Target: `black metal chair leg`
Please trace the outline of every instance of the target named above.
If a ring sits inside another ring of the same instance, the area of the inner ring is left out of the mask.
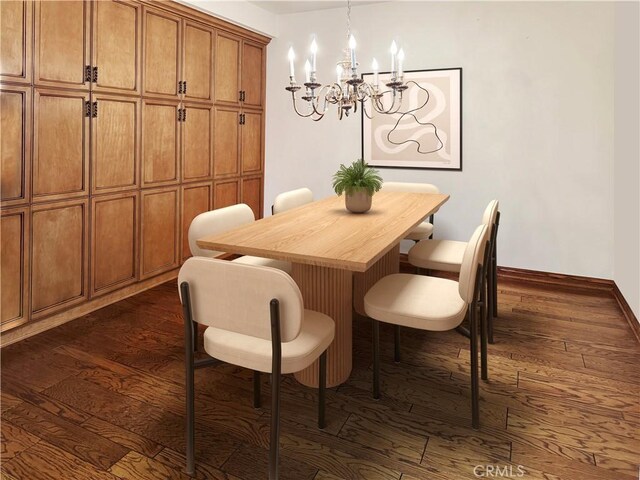
[[[195,418],[194,379],[194,323],[191,317],[190,299],[188,283],[184,281],[181,285],[184,317],[185,353],[185,376],[186,410],[186,473],[189,475],[194,475],[195,469],[194,446],[195,442]]]
[[[394,362],[399,363],[400,361],[400,326],[398,325],[394,325]]]
[[[261,375],[259,371],[253,371],[253,404],[254,408],[261,408]]]
[[[487,327],[489,312],[487,305],[487,299],[490,294],[487,294],[487,286],[485,282],[482,282],[480,315],[480,328],[481,346],[480,350],[481,358],[481,378],[486,381],[488,381],[488,332]]]
[[[375,320],[372,320],[373,342],[373,399],[380,399],[379,375],[380,365],[380,358],[379,335],[379,322]]]
[[[318,426],[321,430],[325,428],[325,407],[326,385],[326,349],[320,357],[319,362],[319,389],[318,393],[319,399],[318,422]]]
[[[469,312],[470,330],[470,350],[471,356],[470,360],[471,372],[471,389],[472,411],[472,426],[475,430],[479,428],[479,390],[478,367],[478,331],[476,305],[474,301],[470,307],[471,311]]]
[[[272,389],[271,412],[270,446],[269,463],[269,480],[278,480],[279,472],[279,442],[280,424],[279,420],[280,412],[280,392],[281,370],[281,339],[280,330],[279,303],[277,299],[272,299],[270,303],[272,350],[272,361],[271,384]]]
[[[494,317],[497,317],[497,279],[496,258],[492,254],[488,277],[490,277],[490,287],[487,296],[491,298],[490,304],[490,308],[487,313],[488,333],[488,341],[492,344],[494,343],[493,324]]]

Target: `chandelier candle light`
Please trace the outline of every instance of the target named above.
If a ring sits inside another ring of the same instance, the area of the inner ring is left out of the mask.
[[[369,100],[374,111],[381,114],[393,114],[398,113],[402,103],[402,94],[408,87],[403,81],[404,50],[398,50],[395,40],[391,45],[391,72],[389,81],[385,84],[388,90],[379,89],[379,65],[374,57],[372,64],[373,83],[364,82],[357,74],[358,63],[356,59],[356,41],[350,30],[350,17],[351,5],[349,0],[347,8],[347,32],[348,46],[343,53],[343,59],[336,64],[336,82],[323,85],[317,81],[316,59],[318,47],[315,37],[310,45],[311,59],[306,60],[304,67],[305,71],[304,94],[300,97],[306,104],[306,112],[299,111],[296,93],[303,88],[295,82],[295,54],[292,47],[288,51],[289,69],[289,84],[285,89],[291,93],[294,110],[299,116],[317,121],[323,118],[330,105],[337,105],[338,119],[349,115],[351,111],[356,112],[360,103],[365,114],[370,118],[365,105]]]

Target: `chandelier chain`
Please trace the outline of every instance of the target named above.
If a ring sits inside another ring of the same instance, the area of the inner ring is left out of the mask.
[[[347,39],[349,39],[351,34],[351,20],[350,16],[351,12],[351,0],[348,0],[347,3]]]

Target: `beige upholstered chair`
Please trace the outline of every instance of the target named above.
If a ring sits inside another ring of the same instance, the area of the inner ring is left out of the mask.
[[[423,183],[388,182],[383,182],[382,191],[399,192],[430,193],[436,194],[441,192],[439,190],[435,185]],[[428,221],[423,222],[416,227],[407,235],[405,239],[417,242],[424,239],[432,238],[433,230],[434,214],[431,214]]]
[[[313,194],[311,190],[307,188],[300,188],[295,190],[284,192],[276,196],[272,208],[272,214],[276,214],[313,202]]]
[[[299,371],[309,366],[319,358],[319,400],[318,423],[320,428],[324,428],[324,413],[326,374],[326,350],[334,339],[335,325],[331,318],[319,312],[304,309],[302,295],[297,285],[289,275],[278,269],[237,263],[210,258],[192,257],[185,262],[180,271],[178,279],[179,290],[185,318],[185,334],[187,437],[186,463],[188,475],[194,474],[194,418],[195,414],[194,389],[194,369],[215,363],[215,359],[254,370],[254,406],[260,407],[260,372],[271,373],[271,429],[269,471],[269,480],[278,479],[280,375]],[[194,361],[194,326],[196,322],[207,326],[204,335],[204,351],[213,358]]]
[[[408,274],[393,274],[382,278],[366,294],[364,300],[365,313],[373,319],[373,348],[374,356],[373,379],[373,396],[378,399],[380,394],[379,381],[379,322],[432,331],[444,331],[458,328],[465,318],[469,319],[469,330],[471,361],[472,427],[479,428],[478,347],[477,343],[478,317],[478,305],[483,273],[479,267],[488,251],[488,226],[480,225],[475,231],[466,246],[461,267],[459,282],[441,278]]]
[[[408,259],[411,264],[419,268],[455,272],[459,272],[462,264],[464,252],[467,246],[466,242],[447,240],[425,240],[414,245],[408,252]],[[488,322],[488,342],[493,344],[493,317],[497,317],[497,279],[496,252],[497,234],[499,223],[499,204],[497,200],[493,200],[487,205],[481,222],[489,227],[490,253],[486,279],[489,292],[487,296]]]
[[[218,234],[255,221],[254,213],[249,206],[245,204],[238,204],[202,213],[196,216],[191,223],[189,228],[188,235],[189,244],[191,252],[194,257],[216,257],[225,252],[208,250],[198,247],[196,241],[202,237]],[[291,272],[291,263],[273,259],[251,256],[243,256],[233,260],[233,262],[246,264],[267,266],[277,268],[289,273]]]

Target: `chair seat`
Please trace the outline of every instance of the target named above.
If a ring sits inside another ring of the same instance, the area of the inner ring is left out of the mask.
[[[429,238],[433,232],[433,225],[429,222],[425,221],[420,224],[411,231],[405,238],[406,239],[411,240],[418,241]]]
[[[411,248],[408,253],[408,260],[413,265],[422,268],[452,272],[460,272],[462,262],[465,250],[467,246],[467,242],[447,240],[426,240],[418,243]]]
[[[462,323],[468,306],[460,296],[458,282],[441,278],[407,274],[393,274],[382,278],[366,294],[364,300],[364,308],[367,315],[376,320],[403,326],[432,331],[444,331],[453,329]]]
[[[211,356],[225,362],[258,371],[270,373],[272,368],[272,341],[213,327],[208,327],[204,333],[204,349]],[[289,342],[282,342],[282,374],[291,373],[300,371],[312,364],[330,345],[334,337],[335,325],[332,319],[326,315],[319,312],[305,309],[300,332],[296,338]]]
[[[233,262],[245,264],[255,265],[276,268],[283,271],[287,273],[291,273],[292,267],[290,262],[260,257],[246,255],[233,260]]]

